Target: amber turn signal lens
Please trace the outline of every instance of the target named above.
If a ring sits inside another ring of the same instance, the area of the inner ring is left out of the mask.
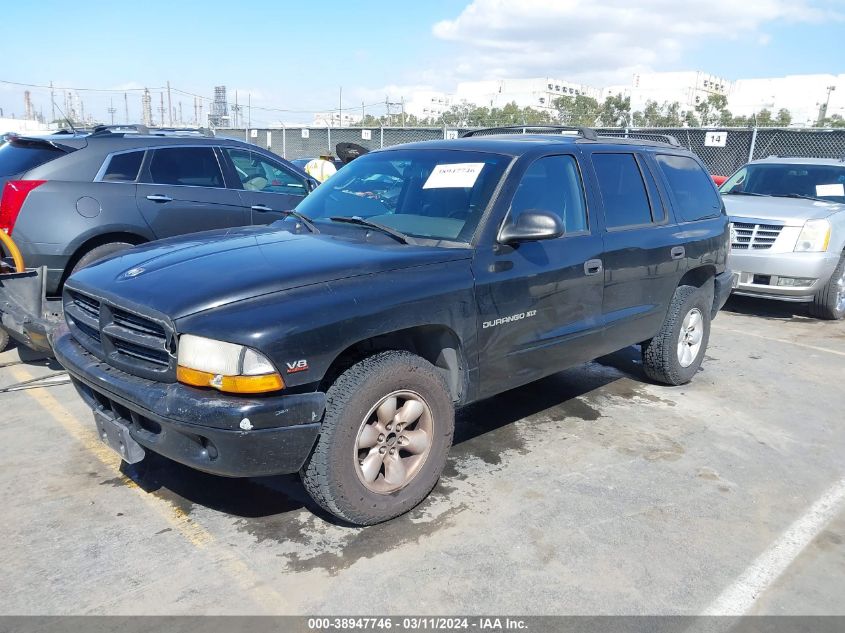
[[[277,391],[284,388],[284,382],[281,376],[277,373],[249,376],[222,376],[181,366],[177,366],[177,380],[184,384],[200,387],[211,387],[223,392],[247,394]]]

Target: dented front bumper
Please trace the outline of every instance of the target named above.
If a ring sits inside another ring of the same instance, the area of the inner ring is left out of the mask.
[[[46,267],[35,269],[29,269],[22,273],[12,272],[3,272],[0,276],[0,326],[9,333],[10,337],[29,348],[43,352],[51,353],[48,337],[51,330],[61,322],[61,300],[46,298]]]
[[[325,405],[325,393],[319,392],[257,397],[232,396],[206,389],[199,389],[176,383],[155,382],[123,372],[101,361],[86,351],[62,324],[53,331],[51,338],[56,358],[67,370],[79,394],[93,410],[126,430],[131,438],[146,450],[157,453],[195,469],[224,476],[245,477],[290,473],[298,471],[307,458],[317,438]]]

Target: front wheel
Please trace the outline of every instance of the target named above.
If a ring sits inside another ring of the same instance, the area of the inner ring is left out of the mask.
[[[416,506],[429,494],[441,474],[452,439],[454,426],[454,409],[448,389],[442,376],[430,363],[415,355],[404,351],[388,351],[366,358],[345,371],[328,390],[326,411],[317,443],[301,471],[304,486],[317,503],[331,513],[351,523],[369,525],[388,520],[404,513]]]
[[[840,258],[838,264],[830,278],[823,288],[819,290],[810,305],[810,312],[813,317],[830,320],[840,320],[845,318],[845,253]]]
[[[658,382],[674,386],[688,383],[698,370],[702,362],[709,338],[710,330],[710,312],[707,295],[702,289],[690,286],[681,286],[676,289],[665,320],[660,330],[656,336],[642,345],[643,366],[648,377]]]

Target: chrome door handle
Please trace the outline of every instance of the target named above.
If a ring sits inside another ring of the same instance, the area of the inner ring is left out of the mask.
[[[597,259],[592,259],[585,262],[584,267],[584,271],[587,276],[592,276],[600,273],[603,269],[603,264],[601,260]]]
[[[682,246],[676,246],[671,249],[670,254],[673,259],[682,259],[685,255],[685,248]]]
[[[160,194],[152,194],[145,197],[152,202],[169,202],[173,200],[172,198],[166,195]]]
[[[251,208],[252,210],[260,212],[271,212],[274,210],[273,209],[265,205],[259,204],[257,205],[252,205]]]

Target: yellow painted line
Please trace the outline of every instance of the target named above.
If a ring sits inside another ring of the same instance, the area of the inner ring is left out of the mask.
[[[214,536],[173,503],[146,492],[131,479],[119,471],[121,460],[118,455],[103,443],[96,432],[93,421],[88,425],[82,423],[51,394],[43,388],[32,388],[24,392],[61,425],[64,430],[90,452],[106,467],[120,474],[129,489],[135,491],[148,507],[165,519],[170,526],[197,549],[204,550],[216,544]],[[279,608],[286,603],[283,597],[254,573],[250,565],[237,553],[216,546],[212,555],[225,563],[227,570],[238,582],[260,605],[268,607],[269,612],[278,612]],[[20,366],[9,368],[15,379],[21,381],[35,377]]]
[[[793,345],[820,352],[832,354],[841,356],[845,356],[845,352],[820,347],[786,339],[777,338],[749,332],[725,328],[718,328],[718,332],[728,332],[743,336],[750,336],[761,339]]]
[[[93,422],[87,427],[82,425],[52,394],[41,388],[26,390],[27,395],[33,399],[64,428],[66,432],[93,454],[105,466],[115,471],[119,471],[121,461],[118,455],[101,442],[95,430]],[[127,486],[137,492],[144,501],[159,514],[163,515],[170,525],[196,547],[203,548],[214,538],[206,530],[197,524],[180,508],[172,503],[146,493],[132,479],[120,473]],[[15,378],[22,381],[34,377],[21,367],[13,367],[11,371]]]

